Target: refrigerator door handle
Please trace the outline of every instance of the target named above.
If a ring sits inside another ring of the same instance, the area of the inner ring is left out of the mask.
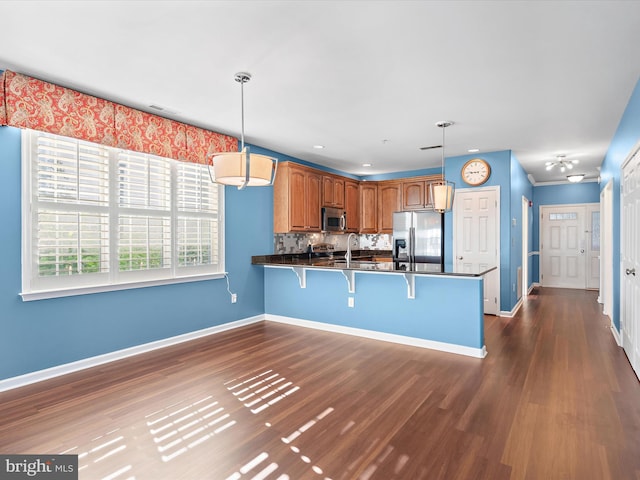
[[[410,230],[410,262],[413,263],[415,262],[415,227],[411,227]]]

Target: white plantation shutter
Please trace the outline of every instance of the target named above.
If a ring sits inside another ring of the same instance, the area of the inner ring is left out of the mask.
[[[118,250],[119,266],[119,271],[126,271],[162,268],[167,268],[171,266],[171,221],[169,217],[134,216],[126,215],[120,215],[119,220]]]
[[[211,183],[206,165],[179,163],[177,167],[177,231],[178,267],[185,267],[203,265],[217,265],[219,261],[219,247],[220,233],[218,227],[219,193],[217,184]]]
[[[129,152],[119,152],[118,157],[118,184],[119,206],[127,207],[157,209],[169,211],[171,202],[170,169],[171,162],[169,160],[154,156]]]
[[[35,174],[37,183],[37,199],[74,204],[81,204],[107,206],[109,201],[108,180],[109,175],[108,162],[109,154],[107,148],[102,146],[43,133],[36,136],[37,145]]]
[[[23,130],[23,164],[26,177],[23,206],[26,222],[23,238],[23,299],[33,292],[62,290],[185,278],[223,273],[221,210],[223,190],[211,182],[206,166],[180,162],[155,156],[120,150],[42,132]]]

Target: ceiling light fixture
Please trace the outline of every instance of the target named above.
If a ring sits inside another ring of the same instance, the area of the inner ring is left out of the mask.
[[[558,166],[562,174],[567,170],[571,170],[575,164],[579,164],[579,160],[575,160],[567,161],[565,155],[556,155],[556,161],[549,161],[545,163],[546,169],[548,171],[552,170],[554,167]]]
[[[444,166],[445,160],[445,129],[455,123],[451,121],[441,121],[436,123],[437,127],[442,128],[442,180],[430,183],[432,197],[434,206],[434,210],[441,213],[452,211],[453,202],[455,191],[455,186],[454,182],[448,181],[445,178]]]
[[[373,165],[370,163],[364,163],[363,162],[362,167],[370,167]]]
[[[250,148],[244,146],[244,84],[251,79],[251,74],[244,72],[235,73],[235,80],[241,84],[241,144],[239,152],[231,152],[215,153],[211,156],[214,170],[214,182],[226,185],[238,186],[240,190],[248,186],[264,186],[273,185],[276,175],[278,159],[260,154],[250,154]]]
[[[480,151],[478,148],[471,148],[473,149],[469,149],[468,152],[471,153],[476,153]]]
[[[313,148],[316,149],[323,149],[326,147],[323,145],[319,145],[320,144],[316,145],[313,145]]]
[[[575,183],[581,182],[584,179],[585,175],[583,174],[573,174],[567,176],[567,180],[570,182]]]

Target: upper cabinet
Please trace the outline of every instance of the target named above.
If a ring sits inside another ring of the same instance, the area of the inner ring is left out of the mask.
[[[322,175],[322,206],[340,208],[345,208],[345,180],[341,177],[334,175]]]
[[[283,162],[279,164],[274,187],[274,233],[305,232],[321,232],[321,207],[332,207],[342,209],[346,212],[346,232],[373,233],[393,233],[393,213],[399,211],[426,209],[433,208],[432,200],[430,196],[430,183],[442,179],[441,175],[436,175],[372,182],[355,180],[290,162]]]
[[[416,210],[433,208],[433,200],[431,197],[431,184],[432,182],[441,180],[442,176],[440,175],[431,175],[433,176],[418,177],[402,180],[402,210]]]
[[[319,232],[321,228],[321,174],[313,169],[289,162],[282,162],[278,167],[278,171],[274,185],[274,233],[300,232]]]
[[[354,180],[347,180],[344,181],[344,206],[346,213],[346,223],[348,232],[359,232],[360,226],[360,201],[359,182]]]
[[[378,233],[378,218],[377,209],[378,185],[374,182],[361,182],[359,187],[360,195],[360,233]]]
[[[402,183],[399,181],[384,181],[378,183],[378,233],[393,233],[393,213],[402,210]]]

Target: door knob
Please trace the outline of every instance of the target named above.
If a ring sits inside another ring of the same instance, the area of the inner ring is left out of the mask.
[[[459,260],[463,260],[463,256],[458,256],[457,259]]]
[[[630,274],[634,276],[635,276],[635,268],[633,269],[626,269],[625,271],[626,275],[630,275]]]
[[[580,249],[580,253],[583,254],[584,253],[584,249]]]

